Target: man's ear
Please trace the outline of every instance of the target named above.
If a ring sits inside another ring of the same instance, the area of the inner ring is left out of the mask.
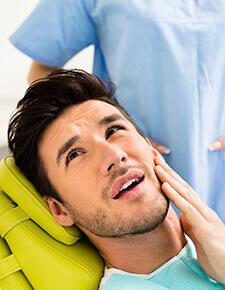
[[[44,196],[44,200],[48,203],[50,210],[56,222],[61,225],[66,226],[70,226],[74,224],[74,220],[70,214],[66,209],[60,202],[53,198],[52,197]]]

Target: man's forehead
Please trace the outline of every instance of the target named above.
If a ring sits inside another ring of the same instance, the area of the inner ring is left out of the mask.
[[[89,100],[87,101],[77,105],[73,105],[68,108],[63,112],[62,117],[63,118],[70,118],[75,121],[84,120],[96,122],[96,123],[103,118],[108,115],[115,114],[122,115],[119,109],[112,105],[103,101],[95,100]]]
[[[126,120],[118,109],[112,105],[102,101],[96,100],[89,100],[77,105],[73,105],[65,109],[62,114],[49,125],[46,129],[42,136],[40,144],[48,142],[52,139],[52,136],[60,138],[63,138],[71,134],[80,133],[80,128],[87,128],[93,125],[95,126],[103,124],[103,125],[109,123],[109,117],[111,118],[111,122],[120,118],[115,118],[116,115],[122,118],[120,119]],[[113,118],[109,116],[113,116]]]

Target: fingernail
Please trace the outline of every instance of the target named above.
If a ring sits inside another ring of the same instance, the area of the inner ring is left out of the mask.
[[[171,188],[170,184],[168,182],[164,182],[163,185],[168,188]]]
[[[165,163],[165,161],[163,157],[164,156],[158,155],[157,158],[160,163]]]
[[[157,146],[157,150],[161,153],[164,154],[168,154],[172,151],[170,149],[165,146],[161,145]]]
[[[216,141],[214,142],[208,147],[209,151],[214,151],[218,149],[222,146],[222,143],[220,141]]]
[[[162,167],[159,165],[157,165],[156,168],[161,171],[164,171]]]
[[[167,155],[171,153],[171,150],[169,148],[163,153]]]

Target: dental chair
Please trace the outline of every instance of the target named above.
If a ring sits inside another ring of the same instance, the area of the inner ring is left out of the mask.
[[[9,156],[3,159],[0,163],[0,271],[0,290],[19,289],[25,290],[30,289],[52,290],[61,289],[65,290],[70,289],[78,289],[82,290],[91,289],[97,289],[101,278],[103,274],[104,262],[94,248],[75,226],[69,227],[64,227],[59,225],[55,222],[47,204],[33,186],[20,171],[15,164],[13,157]]]

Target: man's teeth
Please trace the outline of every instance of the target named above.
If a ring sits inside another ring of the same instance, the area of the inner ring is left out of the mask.
[[[132,179],[125,183],[120,190],[121,191],[127,189],[131,184],[135,182],[139,182],[141,180],[138,178],[134,178],[136,179]]]

